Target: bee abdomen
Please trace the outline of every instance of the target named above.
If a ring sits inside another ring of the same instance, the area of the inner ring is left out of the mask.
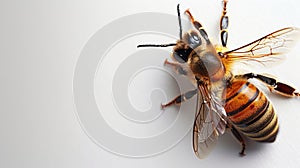
[[[225,108],[227,115],[229,119],[236,128],[243,134],[253,140],[263,142],[273,142],[276,138],[278,131],[278,120],[276,114],[272,105],[263,93],[256,87],[252,84],[244,80],[239,80],[233,82],[230,87],[227,88],[226,95],[226,101]]]

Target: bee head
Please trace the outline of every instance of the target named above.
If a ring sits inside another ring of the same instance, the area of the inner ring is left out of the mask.
[[[182,39],[182,40],[177,41],[176,45],[173,50],[173,56],[178,62],[183,63],[187,62],[190,54],[194,49],[200,46],[204,43],[204,44],[206,43],[207,45],[207,40],[209,43],[209,41],[205,32],[204,33],[200,31],[200,33],[197,32],[193,30],[189,31],[190,32],[185,33]]]

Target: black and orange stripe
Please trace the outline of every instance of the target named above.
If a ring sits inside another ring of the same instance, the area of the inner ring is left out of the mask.
[[[263,142],[274,142],[276,138],[279,129],[278,120],[276,114],[272,105],[263,93],[254,85],[250,83],[246,80],[235,80],[227,87],[226,94],[226,99],[225,108],[228,118],[239,132],[243,134],[249,138],[256,141]]]

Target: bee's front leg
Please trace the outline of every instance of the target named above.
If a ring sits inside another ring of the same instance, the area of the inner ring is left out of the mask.
[[[187,75],[187,72],[181,64],[174,62],[170,62],[166,59],[164,62],[164,65],[167,65],[172,67],[175,71],[176,72],[181,75]]]

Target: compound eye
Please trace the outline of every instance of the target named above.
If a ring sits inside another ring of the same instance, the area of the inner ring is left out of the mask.
[[[192,32],[189,34],[188,41],[191,48],[195,48],[200,45],[202,44],[201,38],[199,36],[196,32]]]
[[[184,63],[188,61],[189,54],[191,53],[192,49],[190,48],[186,49],[178,49],[174,51],[173,55],[176,60],[181,63]]]
[[[186,62],[183,58],[183,51],[182,50],[179,50],[175,51],[173,55],[174,55],[174,57],[177,61],[181,63],[185,63]]]

